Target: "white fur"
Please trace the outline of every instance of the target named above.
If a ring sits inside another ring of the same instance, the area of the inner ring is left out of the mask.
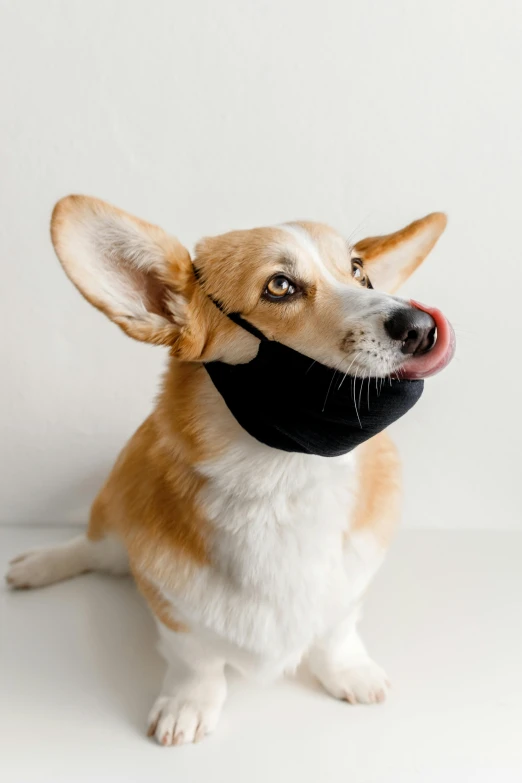
[[[208,481],[202,501],[214,532],[210,556],[211,565],[196,572],[187,584],[175,593],[162,592],[174,607],[174,613],[205,641],[209,649],[243,672],[265,678],[276,676],[296,666],[310,647],[353,613],[359,599],[382,559],[382,551],[371,532],[349,533],[343,546],[353,502],[355,460],[351,453],[337,459],[281,452],[260,444],[241,430],[235,443],[220,459],[200,466]]]
[[[126,551],[121,542],[110,535],[100,541],[92,541],[81,535],[68,542],[54,547],[48,547],[32,550],[13,559],[6,577],[7,582],[15,588],[38,587],[67,579],[81,573],[94,570],[106,571],[117,574],[128,573],[128,560]]]
[[[210,647],[193,634],[179,633],[170,630],[158,622],[160,641],[160,650],[167,662],[167,670],[161,692],[149,715],[149,734],[154,734],[161,745],[177,745],[199,741],[207,734],[214,730],[218,720],[225,700],[227,687],[224,672],[225,660],[215,655]]]
[[[208,481],[201,501],[212,524],[211,565],[200,569],[176,595],[160,589],[173,608],[175,617],[190,626],[190,633],[177,633],[160,624],[161,651],[168,664],[164,685],[149,717],[150,730],[162,745],[197,741],[215,728],[226,694],[223,669],[226,662],[246,674],[266,679],[295,668],[307,653],[311,670],[331,694],[351,702],[371,703],[383,700],[387,689],[387,676],[368,656],[356,632],[359,600],[382,560],[383,551],[371,531],[349,532],[355,485],[355,455],[330,458],[282,452],[259,443],[238,427],[229,450],[217,460],[199,466]],[[123,547],[111,537],[95,543],[81,536],[67,544],[27,554],[13,563],[7,578],[14,587],[43,585],[92,569],[126,572],[127,564]]]
[[[347,289],[348,287],[339,280],[328,268],[324,262],[317,246],[309,232],[301,226],[291,223],[287,223],[276,226],[292,235],[308,258],[312,260],[314,265],[333,288],[340,289]]]

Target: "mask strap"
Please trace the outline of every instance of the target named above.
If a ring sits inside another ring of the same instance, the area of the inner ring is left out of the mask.
[[[251,334],[258,339],[264,342],[269,342],[268,338],[258,329],[252,324],[242,317],[239,312],[228,313],[225,309],[222,303],[204,290],[202,283],[201,274],[193,263],[193,269],[195,277],[199,284],[205,294],[221,312],[233,322]]]

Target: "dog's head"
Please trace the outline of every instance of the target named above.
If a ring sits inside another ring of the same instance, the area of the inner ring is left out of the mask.
[[[226,312],[238,312],[265,335],[333,368],[362,376],[382,377],[398,372],[408,377],[423,377],[443,367],[452,356],[452,330],[440,312],[392,295],[422,262],[446,227],[446,217],[439,212],[426,216],[394,234],[362,240],[351,247],[336,231],[320,223],[298,222],[250,230],[236,231],[203,240],[197,245],[194,260],[176,238],[97,199],[71,195],[57,203],[52,217],[52,238],[58,256],[67,274],[86,298],[135,339],[169,346],[173,356],[186,361],[221,360],[232,363],[249,361],[257,351],[257,340],[224,316],[210,299],[218,300]]]

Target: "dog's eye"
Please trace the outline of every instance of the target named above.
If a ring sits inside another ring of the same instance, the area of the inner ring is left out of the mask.
[[[358,281],[363,286],[371,288],[371,284],[367,275],[362,267],[362,261],[355,257],[352,261],[352,277]]]
[[[266,286],[265,293],[270,299],[281,299],[296,293],[296,286],[286,277],[282,275],[277,275],[270,279]]]

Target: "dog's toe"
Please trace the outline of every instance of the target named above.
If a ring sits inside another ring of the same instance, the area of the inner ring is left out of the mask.
[[[179,745],[198,742],[214,730],[217,724],[221,710],[221,703],[211,700],[205,701],[180,697],[159,697],[150,713],[147,732],[148,736],[155,736],[158,743],[164,746]]]

